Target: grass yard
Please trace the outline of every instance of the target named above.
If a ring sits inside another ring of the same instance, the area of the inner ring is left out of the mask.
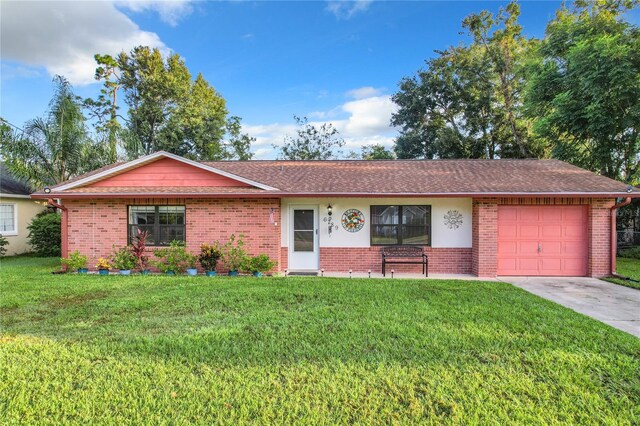
[[[636,281],[640,281],[640,259],[618,257],[616,264],[617,274],[634,279]],[[607,281],[626,286],[633,288],[640,289],[640,283],[632,281],[623,280],[615,278],[606,278]]]
[[[501,282],[295,278],[145,277],[50,275],[58,262],[54,259],[4,259],[0,265],[0,421],[3,425],[48,423],[171,424],[310,424],[514,424],[578,423],[583,424],[638,424],[640,420],[640,340]]]

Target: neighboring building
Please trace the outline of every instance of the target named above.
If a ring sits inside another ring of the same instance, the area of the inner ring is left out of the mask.
[[[30,252],[31,248],[28,242],[28,232],[27,227],[35,215],[46,209],[46,202],[32,200],[30,197],[31,190],[28,185],[10,175],[5,166],[0,162],[0,235],[4,236],[9,242],[6,255],[8,256]]]
[[[197,253],[202,242],[226,241],[232,233],[245,235],[246,247],[251,254],[267,253],[277,264],[276,271],[381,271],[381,246],[408,244],[422,246],[429,257],[429,273],[473,274],[484,277],[500,275],[540,275],[605,276],[616,266],[611,252],[615,242],[615,202],[618,197],[639,197],[640,192],[624,184],[556,160],[401,160],[379,161],[258,161],[196,162],[171,154],[160,152],[126,163],[114,164],[32,195],[36,199],[59,198],[63,205],[63,255],[75,249],[88,256],[92,266],[97,258],[111,253],[113,246],[123,246],[137,228],[151,231],[153,245],[164,245],[174,239],[184,240],[188,248]],[[420,265],[395,266],[396,272],[420,271]]]

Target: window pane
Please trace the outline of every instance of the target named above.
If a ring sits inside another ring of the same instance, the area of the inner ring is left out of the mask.
[[[294,231],[294,251],[299,252],[314,252],[314,233],[313,229],[312,231]]]
[[[129,206],[129,224],[138,224],[142,225],[153,224],[155,223],[155,206]]]
[[[371,223],[375,225],[375,224],[394,225],[399,223],[399,206],[372,206],[371,211]]]
[[[170,226],[160,226],[160,234],[159,238],[157,242],[158,245],[168,245],[174,240],[181,241],[185,241],[185,236],[184,234],[185,230],[183,225],[174,226],[168,225]]]
[[[161,206],[158,208],[159,212],[159,223],[162,224],[176,225],[177,224],[184,224],[185,206]]]
[[[403,225],[425,225],[429,224],[428,219],[428,210],[427,206],[403,206]]]
[[[373,225],[371,229],[372,234],[371,239],[372,244],[391,245],[398,244],[398,226],[394,225]]]
[[[15,232],[15,205],[11,204],[4,204],[0,206],[0,232]]]
[[[314,230],[314,210],[294,210],[294,230]]]
[[[403,234],[402,243],[405,244],[413,244],[428,245],[430,244],[429,237],[429,227],[423,226],[411,226],[403,225],[402,230],[402,236]]]

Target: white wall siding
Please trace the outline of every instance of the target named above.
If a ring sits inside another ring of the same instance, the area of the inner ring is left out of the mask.
[[[282,247],[289,247],[289,217],[290,205],[319,205],[320,241],[320,247],[370,247],[370,205],[431,205],[432,247],[437,248],[470,248],[472,244],[472,198],[285,198],[281,200],[282,210]],[[365,215],[365,225],[360,231],[353,233],[346,231],[341,224],[342,214],[349,209],[358,209]],[[445,225],[444,216],[450,210],[456,210],[462,214],[463,222],[457,229],[452,229]],[[323,220],[328,217],[326,208],[330,203],[333,208],[333,223],[338,226],[329,237],[327,222]]]

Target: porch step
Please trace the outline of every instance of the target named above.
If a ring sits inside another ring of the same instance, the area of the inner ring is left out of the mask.
[[[318,272],[316,271],[289,271],[287,275],[290,276],[318,276]]]

